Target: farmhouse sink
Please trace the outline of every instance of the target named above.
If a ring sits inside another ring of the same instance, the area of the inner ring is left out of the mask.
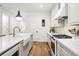
[[[14,35],[9,35],[5,36],[5,39],[7,39],[11,41],[12,39],[14,41],[19,40],[23,40],[24,43],[22,44],[24,45],[28,42],[31,37],[32,33],[19,33],[15,35],[15,37],[12,36]]]

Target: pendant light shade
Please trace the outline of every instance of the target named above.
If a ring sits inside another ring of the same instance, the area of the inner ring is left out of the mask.
[[[16,15],[16,19],[19,21],[23,20],[22,19],[22,17],[19,10],[18,9],[18,14]]]

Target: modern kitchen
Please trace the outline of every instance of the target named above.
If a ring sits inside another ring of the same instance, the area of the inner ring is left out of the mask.
[[[78,53],[79,49],[79,3],[0,3],[0,56],[79,56],[79,51]]]

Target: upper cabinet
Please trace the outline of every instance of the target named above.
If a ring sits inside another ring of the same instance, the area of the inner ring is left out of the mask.
[[[2,8],[0,6],[0,34],[2,34]]]
[[[68,23],[73,25],[74,24],[79,24],[79,3],[69,3],[68,6]]]
[[[1,6],[0,9],[0,35],[5,35],[9,33],[9,16],[5,11],[7,10],[4,10]]]
[[[53,8],[55,9],[52,9],[51,19],[51,23],[52,27],[55,27],[62,26],[63,23],[64,25],[64,20],[68,18],[68,4],[66,3],[60,3],[56,4],[57,5]]]
[[[9,28],[10,24],[9,23],[10,19],[9,21],[9,17],[6,13],[2,13],[2,34],[7,35],[5,34],[9,34],[9,30],[10,30]]]
[[[3,36],[1,35],[5,35],[9,34],[10,28],[10,18],[9,20],[10,17],[9,12],[7,10],[0,6],[0,35]]]

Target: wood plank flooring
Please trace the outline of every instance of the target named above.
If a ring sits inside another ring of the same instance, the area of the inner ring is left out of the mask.
[[[33,45],[31,50],[28,55],[29,56],[50,56],[50,50],[48,44],[45,42],[33,42]]]

